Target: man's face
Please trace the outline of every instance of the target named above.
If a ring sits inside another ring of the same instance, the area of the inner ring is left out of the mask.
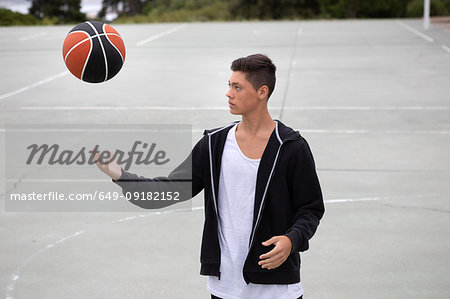
[[[229,100],[229,106],[231,114],[241,115],[245,115],[246,113],[255,109],[259,103],[259,99],[258,92],[254,88],[250,82],[245,78],[245,73],[238,71],[233,72],[229,80],[229,89],[226,95]]]

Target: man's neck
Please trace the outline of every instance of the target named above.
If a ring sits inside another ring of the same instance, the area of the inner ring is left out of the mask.
[[[238,129],[242,131],[251,136],[253,136],[270,133],[273,131],[276,125],[266,108],[265,110],[261,111],[261,113],[254,113],[247,115],[242,115],[242,120],[238,127]]]

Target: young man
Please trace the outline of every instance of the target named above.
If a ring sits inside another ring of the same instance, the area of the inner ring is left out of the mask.
[[[151,187],[160,190],[179,188],[184,201],[204,190],[205,219],[201,251],[201,275],[209,275],[208,288],[212,298],[302,298],[303,292],[300,282],[300,252],[309,249],[309,239],[313,236],[324,213],[324,204],[312,154],[306,141],[298,132],[271,118],[268,111],[267,102],[275,87],[275,66],[269,58],[259,54],[233,60],[227,95],[230,113],[243,116],[241,120],[221,128],[205,131],[204,136],[195,146],[188,158],[165,178],[147,179],[124,171],[114,162],[104,165],[97,163],[98,167],[115,181],[125,192],[146,191]],[[180,183],[187,177],[192,177],[192,190],[183,190]],[[149,209],[161,206],[148,206],[148,201],[131,200],[133,203]]]

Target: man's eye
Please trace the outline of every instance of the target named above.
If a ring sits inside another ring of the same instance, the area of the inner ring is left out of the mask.
[[[235,89],[239,91],[240,89],[241,91],[241,87],[237,86],[235,86]]]

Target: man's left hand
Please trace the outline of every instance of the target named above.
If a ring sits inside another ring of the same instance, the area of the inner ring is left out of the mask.
[[[264,242],[262,242],[262,245],[267,246],[274,244],[276,246],[272,250],[264,254],[260,255],[261,260],[258,264],[263,268],[270,270],[278,267],[287,259],[291,252],[292,248],[292,241],[286,236],[282,235],[280,236],[275,236]]]

